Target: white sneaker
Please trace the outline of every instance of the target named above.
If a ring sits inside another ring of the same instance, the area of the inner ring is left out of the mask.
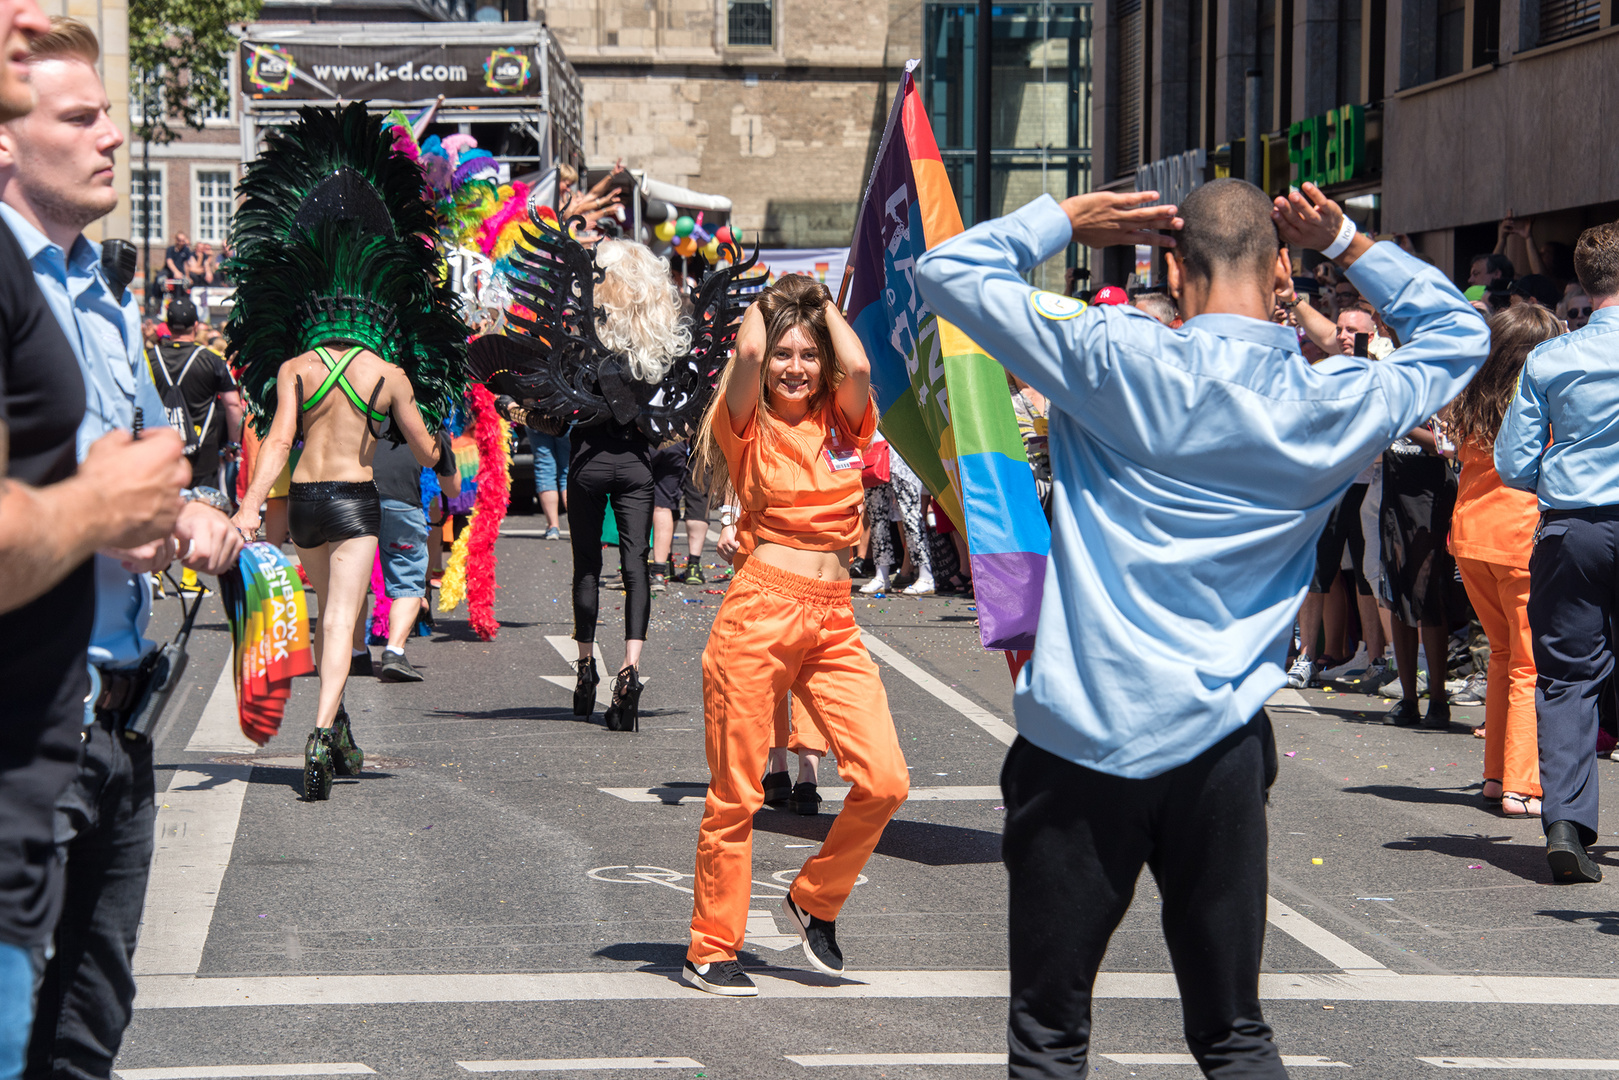
[[[1314,663],[1306,656],[1301,653],[1287,672],[1287,686],[1296,689],[1302,689],[1310,687],[1315,680],[1316,671]]]
[[[1333,681],[1343,680],[1358,676],[1369,668],[1370,663],[1364,642],[1361,642],[1354,657],[1336,666],[1320,672],[1320,676],[1326,680]]]
[[[1388,679],[1378,690],[1379,695],[1391,699],[1398,700],[1403,698],[1403,691],[1401,682],[1396,671],[1391,666]],[[1420,670],[1417,674],[1417,691],[1419,696],[1427,693],[1428,687],[1428,678],[1426,670]]]
[[[880,568],[873,578],[860,588],[860,593],[867,595],[887,592],[889,585],[887,571]]]
[[[932,595],[935,591],[935,584],[931,575],[923,577],[919,577],[914,583],[902,590],[904,595],[911,596]]]

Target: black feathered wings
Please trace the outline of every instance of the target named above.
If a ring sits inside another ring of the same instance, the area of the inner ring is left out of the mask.
[[[469,369],[495,393],[512,397],[530,409],[565,425],[587,427],[607,422],[635,423],[654,446],[690,435],[708,406],[730,353],[751,292],[764,282],[739,280],[757,263],[757,251],[744,262],[739,246],[728,245],[732,264],[707,274],[693,298],[693,343],[690,352],[677,359],[659,385],[650,385],[631,378],[620,359],[598,342],[593,290],[602,275],[591,253],[563,229],[541,219],[512,255],[513,273],[508,285],[517,302],[507,313],[508,333],[477,338],[469,348]]]

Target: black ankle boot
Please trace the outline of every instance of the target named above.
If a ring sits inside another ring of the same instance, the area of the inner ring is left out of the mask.
[[[360,774],[364,761],[364,752],[354,743],[349,716],[341,702],[333,725],[327,736],[333,770],[338,776],[354,776]]]
[[[601,680],[594,658],[586,658],[577,661],[577,682],[573,702],[573,715],[587,717],[593,714],[596,697],[596,688]]]
[[[604,715],[607,728],[613,731],[638,731],[638,704],[641,688],[636,668],[629,667],[622,670],[615,680],[613,698]]]
[[[1579,829],[1574,821],[1560,820],[1547,826],[1546,831],[1548,862],[1552,871],[1554,882],[1559,884],[1600,882],[1603,877],[1602,870],[1589,860],[1585,845],[1581,843]]]
[[[329,798],[333,777],[332,755],[327,730],[317,728],[310,735],[306,743],[303,777],[303,795],[306,801],[323,801]]]

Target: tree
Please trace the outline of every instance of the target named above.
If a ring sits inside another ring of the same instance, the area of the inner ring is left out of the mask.
[[[230,104],[229,70],[237,40],[229,31],[230,24],[257,19],[263,0],[129,0],[129,57],[133,100],[139,103],[139,120],[134,123],[135,135],[143,142],[169,143],[180,136],[176,124],[200,130],[209,113],[226,111]]]

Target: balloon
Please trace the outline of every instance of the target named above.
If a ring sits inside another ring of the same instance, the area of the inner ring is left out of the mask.
[[[694,229],[691,235],[697,239],[700,245],[705,245],[712,240],[711,235],[699,224]]]
[[[731,242],[733,238],[732,232],[729,226],[721,226],[714,234],[715,239],[721,244],[725,244]]]
[[[675,221],[675,230],[676,234],[682,237],[689,236],[693,231],[695,227],[695,222],[690,216],[682,215]]]
[[[655,198],[648,198],[642,216],[643,222],[649,225],[657,225],[669,220],[673,215],[673,209],[669,203]]]
[[[717,240],[711,240],[702,248],[703,256],[711,262],[717,261],[720,250],[720,246]]]
[[[656,225],[653,230],[655,236],[662,241],[670,241],[676,236],[678,226],[674,223],[665,221]]]
[[[696,240],[688,236],[682,239],[675,247],[676,252],[682,256],[689,257],[697,253],[698,247]]]

